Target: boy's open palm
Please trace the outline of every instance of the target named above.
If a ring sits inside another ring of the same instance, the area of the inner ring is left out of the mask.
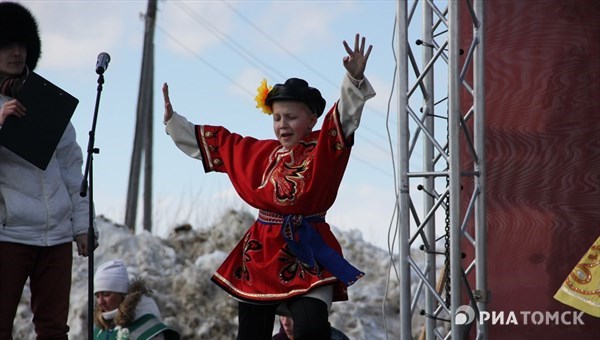
[[[171,118],[173,115],[173,110],[172,105],[170,101],[169,95],[168,84],[164,82],[162,90],[165,108],[164,117],[163,122],[168,122]]]
[[[363,79],[367,61],[372,49],[372,45],[369,46],[365,53],[365,48],[366,38],[364,37],[361,39],[359,34],[356,34],[355,38],[354,49],[351,49],[347,42],[344,39],[343,44],[348,54],[348,56],[343,57],[343,62],[344,66],[349,74],[354,78],[359,80]]]

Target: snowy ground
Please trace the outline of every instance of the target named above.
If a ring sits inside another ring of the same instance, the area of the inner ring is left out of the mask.
[[[229,211],[214,227],[204,230],[196,230],[189,226],[180,227],[165,239],[146,233],[133,235],[123,227],[99,216],[97,223],[100,234],[100,245],[94,254],[95,267],[109,259],[121,258],[127,264],[130,276],[141,276],[153,290],[154,296],[161,310],[165,323],[179,330],[184,339],[235,339],[237,324],[236,302],[210,281],[210,276],[255,217],[245,212]],[[351,339],[375,340],[380,339],[399,339],[399,294],[398,283],[393,270],[389,270],[390,259],[387,252],[364,241],[360,232],[341,232],[334,227],[334,232],[342,245],[346,257],[357,267],[368,274],[349,288],[350,301],[334,303],[330,316],[332,325],[346,333]],[[85,339],[87,332],[87,294],[88,260],[75,255],[69,326],[71,339]],[[29,306],[29,288],[26,286],[15,322],[14,339],[35,339]]]

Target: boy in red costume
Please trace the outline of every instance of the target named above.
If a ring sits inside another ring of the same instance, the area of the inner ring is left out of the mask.
[[[353,50],[344,40],[343,44],[348,55],[342,60],[347,73],[343,80],[340,99],[326,114],[320,130],[312,131],[325,107],[325,101],[318,90],[309,86],[305,80],[292,78],[269,89],[264,80],[257,97],[257,106],[273,116],[275,140],[260,140],[235,134],[220,126],[194,125],[173,111],[167,85],[163,86],[166,131],[181,150],[191,157],[202,160],[205,172],[215,171],[227,173],[236,191],[244,201],[259,210],[258,218],[212,277],[213,281],[239,301],[239,318],[238,339],[271,339],[276,308],[284,303],[295,321],[294,339],[329,339],[330,333],[328,314],[332,302],[348,300],[347,287],[364,275],[344,259],[340,245],[325,221],[326,212],[333,204],[347,164],[364,105],[375,93],[364,74],[372,46],[365,49],[365,39],[356,34]]]

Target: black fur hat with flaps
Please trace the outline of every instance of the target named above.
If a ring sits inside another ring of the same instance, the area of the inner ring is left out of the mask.
[[[308,84],[305,80],[297,78],[290,78],[283,84],[276,84],[269,92],[264,102],[271,107],[274,101],[299,101],[305,103],[317,117],[321,116],[325,108],[326,102],[318,89],[308,86]]]
[[[13,2],[0,2],[0,47],[5,47],[13,43],[19,43],[24,45],[27,50],[26,64],[30,71],[34,70],[41,55],[41,41],[39,35],[37,22],[31,12],[20,4]]]

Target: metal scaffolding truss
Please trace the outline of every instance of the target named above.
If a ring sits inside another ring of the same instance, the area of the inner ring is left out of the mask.
[[[479,311],[485,311],[487,302],[485,204],[484,104],[483,59],[484,42],[483,31],[484,19],[483,0],[428,1],[398,1],[396,38],[398,55],[397,76],[398,102],[398,184],[397,193],[400,288],[400,321],[401,339],[462,339],[474,329],[478,339],[487,339],[487,330],[484,323],[478,322]],[[472,27],[472,35],[461,36],[468,24]],[[418,53],[422,56],[420,62],[415,58]],[[473,254],[465,258],[465,252]]]

